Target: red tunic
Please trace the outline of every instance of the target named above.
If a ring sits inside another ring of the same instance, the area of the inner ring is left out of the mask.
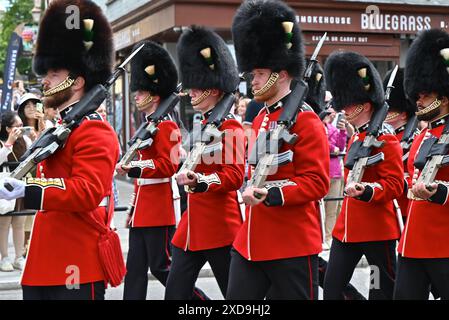
[[[392,200],[397,198],[402,194],[404,185],[402,157],[402,150],[399,142],[394,135],[388,134],[384,134],[377,139],[385,142],[382,148],[372,148],[371,156],[383,151],[385,157],[383,161],[366,169],[363,176],[362,182],[368,184],[373,192],[372,196],[368,201],[364,201],[349,197],[344,198],[340,214],[337,219],[333,232],[334,237],[343,242],[358,242],[379,241],[397,239],[400,237],[400,230],[396,214]],[[352,137],[348,145],[348,151],[355,138],[363,140],[366,135],[366,131]],[[345,168],[345,181],[347,178],[349,170]]]
[[[134,211],[132,219],[132,227],[139,227],[170,226],[175,224],[175,214],[173,200],[173,193],[170,181],[151,184],[145,184],[151,182],[157,182],[157,179],[170,180],[172,176],[176,173],[179,161],[180,134],[179,129],[175,122],[171,121],[163,121],[158,126],[158,131],[151,146],[140,151],[139,152],[140,161],[131,161],[131,169],[128,175],[134,178],[138,178],[135,183],[135,192]],[[146,181],[142,179],[153,179]]]
[[[329,170],[329,149],[326,134],[322,123],[316,114],[310,111],[299,112],[295,125],[289,131],[298,135],[297,141],[292,145],[284,144],[279,152],[290,150],[294,153],[292,162],[279,167],[276,173],[268,177],[267,181],[288,180],[286,184],[281,187],[269,189],[269,195],[267,199],[271,198],[270,192],[273,189],[273,202],[277,206],[268,206],[264,203],[247,209],[246,219],[235,240],[233,246],[238,252],[248,260],[259,261],[279,259],[317,254],[322,251],[322,239],[319,214],[316,207],[315,202],[324,197],[327,193],[330,185]],[[258,133],[261,127],[268,129],[273,128],[276,122],[282,111],[281,107],[270,113],[264,107],[253,123],[253,127]]]
[[[443,197],[442,204],[430,201],[420,200],[410,200],[407,222],[398,247],[398,251],[402,256],[410,258],[449,258],[449,246],[447,245],[449,241],[449,203],[447,200],[447,186],[446,189],[446,193]],[[412,145],[408,162],[408,172],[412,176],[415,168],[414,161],[425,136],[430,134],[440,138],[444,125],[440,126],[429,130],[427,129],[423,130],[415,139]],[[435,180],[443,181],[447,185],[449,180],[449,166],[439,168]]]
[[[245,144],[243,128],[239,122],[234,119],[228,119],[221,124],[220,131],[226,131],[225,137],[222,143],[223,152],[217,152],[213,157],[217,161],[212,161],[212,158],[203,158],[194,171],[202,174],[195,189],[203,192],[188,193],[188,204],[186,212],[182,216],[179,225],[172,242],[175,246],[184,250],[196,251],[217,248],[231,245],[242,223],[242,218],[237,195],[237,191],[243,185],[244,171],[244,154]]]
[[[105,207],[98,207],[103,198],[111,195],[113,175],[119,154],[118,140],[114,131],[108,123],[100,120],[84,120],[79,127],[73,131],[66,142],[65,146],[39,165],[38,178],[32,180],[28,179],[25,191],[25,206],[30,209],[39,209],[35,217],[31,238],[30,246],[22,279],[22,285],[43,286],[66,285],[66,283],[85,283],[106,280],[99,259],[98,244],[100,233],[79,215],[96,214],[101,220],[106,222],[107,218]]]

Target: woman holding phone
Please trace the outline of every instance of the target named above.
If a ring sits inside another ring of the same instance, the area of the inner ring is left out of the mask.
[[[12,271],[15,269],[22,270],[25,262],[23,255],[25,241],[24,236],[25,216],[4,216],[0,215],[0,252],[1,256],[0,265],[0,271]],[[31,142],[29,138],[23,135],[23,123],[17,113],[12,111],[8,111],[2,114],[0,132],[0,166],[7,162],[17,162],[29,146]],[[13,262],[8,256],[8,238],[10,226],[13,230],[13,239],[15,251],[15,259]],[[21,210],[20,206],[21,202],[17,200],[15,210]],[[10,170],[11,169],[8,165],[5,169]]]
[[[24,126],[29,126],[34,128],[29,136],[33,142],[45,128],[44,114],[43,110],[43,106],[39,97],[31,93],[25,93],[19,101],[19,106],[17,111],[19,116],[23,122]]]
[[[43,130],[45,130],[46,126],[44,118],[43,106],[41,101],[39,97],[34,94],[30,93],[25,93],[19,101],[19,106],[17,112],[24,126],[33,128],[29,131],[27,130],[23,131],[24,140],[25,139],[29,138],[33,143]],[[25,223],[24,233],[25,237],[25,256],[27,251],[27,250],[32,228],[34,216],[28,215],[30,216],[26,216]],[[31,176],[35,176],[35,172],[31,172]]]

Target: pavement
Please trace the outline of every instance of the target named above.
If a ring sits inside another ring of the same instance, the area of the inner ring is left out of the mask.
[[[124,257],[126,260],[128,249],[128,229],[125,228],[126,214],[122,211],[115,212],[114,224],[117,229],[121,242]],[[0,272],[0,290],[17,290],[21,288],[20,283],[21,272],[16,270],[12,272]],[[133,186],[130,180],[116,180],[116,182],[119,194],[119,206],[126,206],[129,204],[129,200],[133,191]],[[202,269],[198,278],[206,278],[213,277],[213,273],[208,263]],[[9,240],[9,244],[8,253],[10,257],[14,257],[15,255],[12,243],[12,232],[10,229]],[[369,270],[368,264],[363,256],[357,267]],[[329,251],[324,251],[320,254],[326,260],[328,260]],[[155,279],[149,272],[149,280],[151,281]]]

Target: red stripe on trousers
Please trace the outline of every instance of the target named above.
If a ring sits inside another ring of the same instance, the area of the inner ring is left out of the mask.
[[[311,264],[310,256],[308,256],[309,273],[310,283],[310,300],[312,300],[314,299],[313,290],[313,280]]]

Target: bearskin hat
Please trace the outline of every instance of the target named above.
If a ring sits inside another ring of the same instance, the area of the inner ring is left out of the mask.
[[[326,88],[324,76],[324,72],[320,64],[316,63],[313,68],[312,73],[310,78],[307,82],[309,88],[307,96],[305,100],[313,109],[316,114],[320,114],[323,110],[325,105],[325,100]]]
[[[291,77],[298,78],[302,77],[304,70],[304,53],[303,42],[300,29],[296,19],[296,12],[291,8],[281,1],[275,0],[246,0],[239,8],[233,20],[232,30],[235,47],[238,66],[241,72],[250,72],[254,69],[259,68],[265,68],[270,69],[275,72],[286,70]]]
[[[109,23],[103,14],[100,7],[90,0],[54,0],[47,9],[39,27],[36,51],[33,63],[34,72],[43,76],[50,69],[68,69],[72,74],[82,76],[86,82],[86,89],[88,90],[97,84],[105,82],[111,74],[114,52],[113,48],[112,31]]]
[[[176,90],[178,79],[177,70],[172,58],[166,50],[158,44],[152,41],[144,41],[137,44],[133,49],[133,52],[135,50],[143,44],[144,46],[131,61],[131,91],[135,91],[139,90],[148,91],[163,98],[167,97]]]
[[[198,26],[193,26],[182,34],[178,42],[177,47],[180,68],[180,74],[184,88],[209,89],[218,89],[224,92],[231,92],[235,91],[240,81],[236,65],[231,53],[223,39],[213,31],[207,28]]]
[[[378,108],[382,107],[385,101],[382,80],[378,72],[370,61],[364,56],[358,53],[352,52],[343,52],[339,51],[331,54],[328,58],[325,64],[325,76],[327,87],[331,92],[333,97],[333,106],[336,111],[340,111],[344,108],[351,105],[371,102],[374,108]]]
[[[404,78],[404,86],[406,95],[411,101],[415,102],[418,98],[419,93],[429,93],[434,92],[441,96],[449,97],[449,34],[441,30],[434,29],[423,31],[415,40],[409,49],[406,60]]]
[[[396,74],[395,81],[394,79],[393,86],[394,87],[391,91],[389,99],[387,102],[389,106],[389,110],[401,113],[405,111],[409,118],[414,115],[416,111],[416,104],[409,101],[406,97],[404,91],[404,68],[399,68]],[[388,72],[384,79],[383,84],[384,90],[386,91],[389,80],[393,69],[388,71]]]

